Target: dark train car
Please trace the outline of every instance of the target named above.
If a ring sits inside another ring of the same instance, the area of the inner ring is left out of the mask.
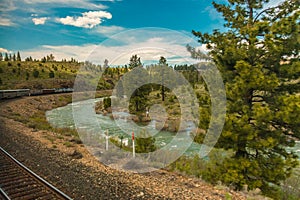
[[[25,96],[29,96],[30,90],[28,89],[19,89],[17,90],[0,90],[0,99],[7,99],[19,97]]]
[[[73,88],[59,88],[54,91],[57,93],[70,93],[74,91]]]
[[[55,89],[42,89],[42,94],[51,94],[55,93]]]

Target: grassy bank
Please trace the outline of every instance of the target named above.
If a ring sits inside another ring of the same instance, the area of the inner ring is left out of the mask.
[[[50,95],[44,96],[28,97],[20,99],[15,99],[18,101],[18,105],[11,102],[15,100],[9,101],[5,101],[0,103],[1,110],[0,115],[7,118],[20,122],[28,127],[33,129],[33,131],[43,130],[46,131],[54,132],[57,138],[50,137],[46,138],[53,142],[56,139],[63,139],[64,137],[68,138],[66,141],[70,140],[75,143],[81,143],[77,131],[73,129],[67,128],[60,128],[52,127],[47,120],[45,115],[46,111],[54,109],[58,107],[64,106],[72,102],[72,94],[60,94],[56,95]],[[97,98],[111,95],[111,91],[100,91],[96,93]]]

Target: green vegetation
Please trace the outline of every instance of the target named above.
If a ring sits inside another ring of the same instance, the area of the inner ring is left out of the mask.
[[[239,190],[245,185],[250,189],[260,188],[267,195],[278,198],[277,190],[280,184],[290,176],[294,167],[298,164],[297,156],[292,152],[287,152],[285,148],[295,146],[294,138],[300,138],[300,114],[299,77],[300,73],[299,50],[299,2],[295,0],[287,0],[275,8],[271,8],[261,12],[263,5],[266,1],[246,1],[230,0],[228,5],[213,3],[216,10],[222,14],[226,22],[227,31],[223,32],[216,30],[211,34],[193,31],[194,35],[198,37],[200,42],[207,45],[210,50],[210,57],[216,64],[223,76],[227,92],[227,114],[226,123],[221,137],[216,146],[233,151],[233,155],[225,159],[209,172],[212,177],[207,179],[214,183],[221,181],[225,184],[230,185]]]
[[[69,143],[68,141],[63,143],[66,147],[70,148],[68,147],[73,147],[74,145],[70,142]]]
[[[111,98],[105,98],[104,97],[103,102],[104,109],[107,109],[111,107]]]
[[[114,88],[121,75],[125,73],[129,69],[122,67],[113,68],[106,66],[95,65],[89,62],[81,63],[74,60],[72,61],[55,61],[51,55],[44,58],[40,61],[34,60],[30,57],[25,59],[25,61],[19,61],[8,58],[9,59],[0,62],[0,78],[2,82],[0,85],[0,89],[14,89],[27,88],[32,89],[55,88],[72,88],[76,77],[81,66],[84,66],[85,72],[83,72],[90,81],[88,84],[97,84],[97,90],[105,90]]]
[[[145,153],[154,152],[157,148],[155,144],[155,138],[151,136],[146,131],[142,131],[138,134],[135,134],[135,151],[138,153]],[[124,136],[120,134],[119,138],[112,137],[110,138],[110,142],[124,150],[127,151],[131,152],[132,150],[132,143],[131,139],[128,146],[124,146],[122,143]]]
[[[155,138],[149,135],[150,134],[145,131],[143,131],[135,138],[136,144],[136,152],[139,153],[147,153],[152,152],[156,150],[155,142]]]
[[[126,74],[123,78],[124,91],[127,96],[130,96],[130,111],[133,113],[137,113],[141,111],[143,111],[144,112],[146,108],[146,104],[148,100],[148,95],[150,92],[151,88],[148,83],[146,85],[143,83],[147,83],[148,73],[143,67],[141,63],[141,59],[137,55],[133,55],[130,59],[129,67],[132,71]],[[140,78],[143,77],[142,79]]]
[[[2,80],[2,84],[0,85],[0,89],[12,89],[27,88],[32,89],[55,88],[69,88],[73,87],[74,81],[78,70],[80,66],[80,63],[60,62],[47,62],[43,63],[38,61],[2,61],[0,64],[0,79]],[[54,73],[56,67],[57,71]]]

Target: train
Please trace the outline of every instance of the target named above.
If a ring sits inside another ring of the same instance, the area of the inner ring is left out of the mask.
[[[50,94],[63,93],[69,93],[74,91],[73,88],[59,88],[57,89],[42,89],[38,90],[24,89],[6,90],[0,90],[0,100],[5,99],[9,99],[21,97],[26,96],[33,96]]]
[[[7,99],[19,97],[25,96],[29,96],[30,92],[30,89],[19,89],[17,90],[0,90],[0,99]]]

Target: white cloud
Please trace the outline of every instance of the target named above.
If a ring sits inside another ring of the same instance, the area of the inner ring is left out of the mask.
[[[100,26],[98,27],[97,27],[93,33],[99,33],[103,35],[110,36],[110,35],[118,33],[127,30],[123,27],[119,26]]]
[[[209,6],[205,8],[204,12],[208,13],[209,16],[211,20],[216,20],[221,21],[223,18],[221,13],[217,12],[217,11],[213,6]]]
[[[0,8],[0,12],[4,12],[11,11],[16,9],[16,7],[13,2],[12,0],[1,0]]]
[[[206,44],[202,44],[202,45],[195,48],[197,51],[200,51],[204,53],[208,53],[210,50],[206,48]]]
[[[75,8],[94,9],[105,9],[108,7],[100,3],[93,3],[87,0],[49,0],[42,0],[44,1],[38,0],[23,0],[25,4],[30,4],[34,5],[39,4],[44,4],[55,5],[55,7],[68,7]]]
[[[264,9],[277,6],[285,1],[281,0],[273,0],[271,1],[270,1],[264,5]]]
[[[163,56],[167,58],[169,64],[195,63],[195,60],[190,58],[190,54],[186,50],[184,46],[165,43],[164,42],[155,44],[150,41],[144,41],[146,42],[123,46],[108,46],[91,44],[87,44],[82,46],[68,45],[58,46],[44,45],[39,48],[30,50],[22,51],[22,56],[27,57],[31,56],[35,59],[40,59],[46,55],[53,54],[57,60],[74,58],[80,61],[88,60],[98,64],[102,64],[105,59],[108,59],[112,65],[123,65],[129,63],[129,59],[134,53],[140,56],[144,64],[157,63],[160,57]]]
[[[2,48],[0,46],[0,52],[3,53],[9,53],[11,51],[6,50],[8,49]]]
[[[36,25],[41,25],[45,24],[45,23],[48,18],[46,17],[42,17],[40,18],[32,18],[33,23]]]
[[[16,24],[12,22],[11,19],[7,18],[5,18],[2,16],[0,16],[0,26],[13,26]]]
[[[81,17],[74,17],[68,16],[64,18],[58,18],[57,21],[65,25],[70,25],[78,27],[88,28],[92,28],[102,23],[103,19],[104,18],[109,19],[113,18],[112,17],[111,13],[104,11],[90,11],[88,12],[84,12]]]
[[[90,53],[96,46],[97,45],[91,44],[87,44],[85,45],[80,46],[74,45],[66,45],[58,46],[44,45],[40,47],[34,49],[26,50],[21,52],[23,57],[28,57],[30,56],[35,59],[40,59],[45,56],[50,54],[54,55],[56,60],[58,60],[74,58],[81,61],[87,60],[86,59]]]
[[[80,61],[88,60],[101,65],[105,59],[108,59],[112,65],[121,65],[128,64],[130,58],[134,53],[140,56],[143,63],[146,64],[157,63],[160,57],[163,56],[167,58],[169,64],[174,65],[174,64],[193,63],[198,62],[197,60],[191,59],[190,53],[186,49],[186,45],[188,44],[198,49],[206,51],[205,45],[200,46],[198,42],[191,37],[182,33],[165,29],[156,29],[152,28],[150,29],[145,29],[127,30],[113,36],[109,39],[98,45],[94,44],[86,44],[81,46],[69,45],[57,46],[45,45],[35,49],[24,51],[22,51],[22,55],[26,57],[31,56],[36,59],[40,59],[46,55],[53,54],[57,60],[74,58]]]

